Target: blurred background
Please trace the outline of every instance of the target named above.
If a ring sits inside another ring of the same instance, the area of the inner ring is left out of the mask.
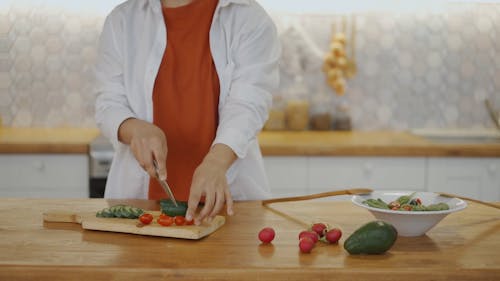
[[[312,0],[306,1],[258,0],[275,21],[283,48],[280,90],[274,93],[275,101],[270,123],[265,129],[287,129],[282,120],[287,111],[300,110],[300,102],[306,105],[308,118],[331,116],[330,121],[339,114],[347,114],[355,130],[405,130],[414,128],[494,128],[483,101],[487,99],[500,106],[500,4],[496,1],[388,1],[328,1]],[[0,1],[0,114],[5,127],[95,127],[92,67],[95,59],[97,42],[106,15],[122,1],[114,0],[63,1],[59,0]],[[340,66],[326,63],[325,59],[336,50],[332,40],[336,35],[342,41],[340,55],[345,58],[337,79],[329,82],[328,70]],[[319,123],[307,124],[306,129],[336,129],[329,121],[326,128]]]

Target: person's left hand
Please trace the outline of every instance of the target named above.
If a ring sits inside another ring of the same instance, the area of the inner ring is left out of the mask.
[[[236,157],[230,148],[224,145],[217,147],[217,144],[207,155],[202,162],[196,169],[193,176],[188,203],[188,207],[186,217],[188,221],[194,219],[197,226],[206,218],[209,220],[213,219],[222,209],[226,202],[228,216],[233,214],[233,203],[226,177],[226,172],[230,165]],[[202,196],[205,196],[205,201],[203,209],[196,216],[195,214],[199,203]]]

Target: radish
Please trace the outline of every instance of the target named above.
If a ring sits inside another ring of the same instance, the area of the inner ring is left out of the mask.
[[[308,237],[304,237],[300,239],[299,244],[299,248],[302,253],[310,253],[313,248],[315,243],[311,240],[312,239]]]
[[[332,228],[334,229],[329,230],[325,235],[326,240],[330,243],[337,243],[341,237],[342,235],[342,234],[341,230],[337,228]]]
[[[311,230],[317,233],[319,237],[323,237],[327,229],[327,226],[323,223],[316,223],[312,225]]]
[[[300,232],[299,236],[299,240],[304,237],[309,237],[315,244],[319,239],[319,237],[317,233],[313,231],[309,231],[305,230],[301,232]]]
[[[259,240],[266,244],[271,242],[274,238],[275,237],[275,233],[274,229],[269,227],[265,227],[259,232],[258,236]]]

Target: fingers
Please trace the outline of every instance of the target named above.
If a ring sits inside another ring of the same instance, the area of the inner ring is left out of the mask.
[[[137,125],[135,130],[133,130],[134,134],[130,143],[131,149],[140,166],[152,177],[158,177],[153,163],[153,159],[156,159],[158,166],[158,174],[159,178],[165,180],[166,178],[166,168],[167,148],[166,137],[161,129],[150,123],[143,122]]]
[[[186,220],[189,221],[193,220],[195,218],[195,214],[199,203],[201,198],[201,193],[197,192],[192,188],[190,194],[188,202],[188,208],[186,212]]]
[[[216,198],[215,194],[211,192],[212,193],[207,193],[205,197],[205,204],[203,208],[197,217],[195,217],[195,224],[197,225],[201,224],[201,223],[211,212],[213,210]]]
[[[141,165],[148,174],[152,177],[156,177],[156,171],[153,164],[153,156],[149,147],[148,143],[145,141],[142,142],[141,159]]]
[[[221,210],[223,207],[225,199],[224,200],[225,194],[223,191],[218,191],[217,193],[216,191],[215,198],[216,198],[215,203],[213,208],[208,216],[209,219],[213,219]]]
[[[231,194],[228,187],[227,189],[226,187],[225,194],[226,204],[227,210],[227,214],[231,216],[234,215],[233,204],[233,200]]]
[[[167,149],[162,146],[162,144],[156,143],[152,145],[152,151],[154,159],[156,159],[157,163],[158,171],[158,177],[162,180],[167,180],[166,161],[167,153]]]

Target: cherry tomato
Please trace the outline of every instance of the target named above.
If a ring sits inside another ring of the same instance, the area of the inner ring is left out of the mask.
[[[174,218],[169,216],[163,216],[159,215],[161,216],[157,219],[158,224],[159,224],[163,226],[169,226],[173,224],[174,222]]]
[[[275,230],[269,227],[266,227],[261,230],[258,235],[259,240],[264,243],[269,243],[273,240],[275,236]]]
[[[184,225],[186,222],[185,217],[181,216],[176,216],[174,219],[175,224],[179,226]]]
[[[185,224],[186,225],[194,225],[194,219],[189,220],[191,221],[187,221],[186,219]]]
[[[143,224],[149,224],[151,223],[153,219],[153,215],[148,213],[144,213],[146,214],[142,214],[139,218],[140,222]]]

